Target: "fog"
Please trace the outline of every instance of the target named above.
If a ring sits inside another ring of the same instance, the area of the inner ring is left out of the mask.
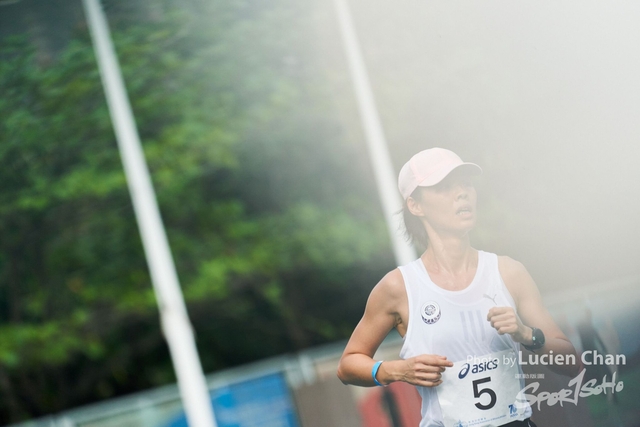
[[[610,2],[526,1],[407,1],[353,0],[349,1],[396,171],[416,151],[435,146],[448,148],[483,167],[485,173],[478,181],[480,221],[473,240],[476,247],[511,256],[525,264],[544,293],[565,288],[579,289],[590,284],[606,282],[639,274],[640,198],[640,173],[636,165],[639,156],[640,114],[640,28],[640,3],[629,1]],[[336,72],[335,97],[352,96],[332,1],[317,7],[317,30],[323,39],[319,53]],[[356,107],[345,120],[359,125]],[[364,152],[361,161],[369,161]]]

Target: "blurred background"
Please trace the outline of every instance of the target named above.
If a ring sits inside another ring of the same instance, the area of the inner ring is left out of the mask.
[[[319,426],[410,427],[417,403],[410,389],[359,389],[340,385],[334,369],[345,342],[362,314],[369,291],[395,265],[360,122],[333,3],[316,0],[132,0],[103,2],[195,333],[201,359],[220,426]],[[626,387],[616,397],[592,396],[541,425],[640,426],[637,400],[640,396],[640,191],[640,78],[640,3],[632,1],[408,1],[348,0],[396,172],[416,152],[434,146],[447,147],[485,170],[477,182],[480,220],[471,238],[475,247],[521,260],[535,279],[548,307],[578,348],[597,334],[599,350],[625,354],[627,363],[615,371]],[[0,426],[33,420],[33,425],[115,425],[147,426],[184,425],[170,357],[159,326],[158,311],[82,7],[81,0],[0,0]],[[397,358],[398,338],[392,335],[380,352]],[[566,387],[567,379],[556,379],[551,391]],[[273,398],[256,404],[254,394]]]

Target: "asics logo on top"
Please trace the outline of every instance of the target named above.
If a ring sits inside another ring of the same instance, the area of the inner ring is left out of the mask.
[[[479,373],[495,369],[498,367],[498,359],[490,359],[492,360],[483,361],[479,363],[473,364],[465,363],[457,376],[461,379],[465,378],[470,371],[473,374]]]

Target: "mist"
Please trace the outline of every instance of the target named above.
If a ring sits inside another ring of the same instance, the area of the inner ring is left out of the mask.
[[[640,174],[635,161],[639,157],[640,111],[640,53],[638,49],[640,5],[630,1],[612,2],[554,2],[466,1],[440,2],[414,1],[396,2],[352,0],[350,5],[396,171],[413,153],[436,145],[454,150],[466,161],[476,162],[485,170],[478,182],[480,218],[473,240],[477,247],[510,256],[523,262],[542,290],[573,288],[640,274],[640,250],[635,240],[640,236],[638,185]],[[316,19],[324,48],[317,51],[335,71],[335,97],[351,98],[352,94],[331,3],[317,6]],[[355,107],[344,120],[359,125]],[[361,162],[367,161],[364,143]]]

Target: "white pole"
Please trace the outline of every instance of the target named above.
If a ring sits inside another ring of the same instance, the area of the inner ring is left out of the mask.
[[[402,266],[418,258],[415,250],[401,235],[401,222],[396,214],[402,208],[401,199],[396,186],[397,176],[394,171],[373,95],[368,75],[352,20],[348,5],[345,0],[335,0],[335,4],[344,45],[364,132],[368,143],[370,158],[374,170],[377,187],[397,264]]]
[[[216,427],[210,397],[195,344],[192,327],[189,320],[174,264],[136,127],[105,16],[97,0],[83,0],[84,5],[109,109],[117,140],[132,201],[158,304],[163,332],[168,343],[188,423],[192,427]]]

